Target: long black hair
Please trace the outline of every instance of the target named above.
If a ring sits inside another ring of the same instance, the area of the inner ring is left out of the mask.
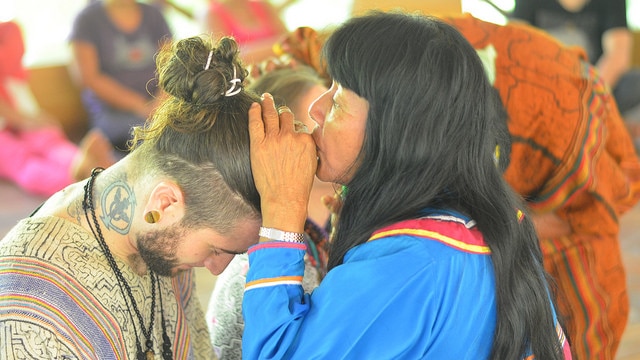
[[[347,251],[367,241],[374,230],[399,221],[419,217],[420,210],[429,207],[455,209],[473,218],[491,250],[496,279],[497,321],[491,359],[521,359],[529,345],[539,359],[561,359],[559,341],[556,335],[541,253],[533,224],[528,217],[518,218],[517,210],[526,211],[522,199],[512,191],[501,175],[508,162],[509,139],[505,112],[497,92],[489,83],[480,60],[473,48],[455,28],[434,18],[408,14],[373,12],[366,16],[351,19],[337,29],[326,42],[323,51],[329,74],[335,81],[367,100],[369,108],[364,141],[353,177],[346,183],[348,191],[342,207],[329,259],[329,268],[340,265]],[[496,161],[496,145],[500,148],[500,159]]]

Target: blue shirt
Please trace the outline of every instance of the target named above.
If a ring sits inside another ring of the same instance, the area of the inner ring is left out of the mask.
[[[346,255],[343,264],[331,270],[313,294],[304,294],[299,282],[303,273],[304,245],[281,242],[260,243],[249,250],[250,265],[243,304],[245,327],[243,339],[243,357],[253,359],[363,359],[368,358],[391,359],[401,358],[414,359],[472,359],[487,358],[491,350],[496,320],[495,280],[489,249],[472,221],[442,213],[441,217],[430,217],[402,222],[376,232],[371,240],[352,249]]]

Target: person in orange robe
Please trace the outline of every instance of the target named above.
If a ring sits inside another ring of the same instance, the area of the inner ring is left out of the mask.
[[[640,161],[610,91],[580,50],[563,46],[547,34],[525,24],[497,25],[465,15],[442,18],[458,29],[477,50],[494,85],[499,91],[509,116],[509,129],[512,136],[510,163],[505,173],[506,179],[527,201],[533,211],[546,269],[555,280],[557,301],[567,329],[574,357],[578,359],[613,359],[628,319],[629,301],[619,243],[619,217],[640,200]],[[323,41],[323,35],[308,27],[295,29],[283,42],[274,48],[316,68],[321,74],[326,74],[320,62],[320,51]]]

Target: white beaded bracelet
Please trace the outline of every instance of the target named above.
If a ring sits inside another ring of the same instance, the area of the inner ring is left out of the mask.
[[[303,233],[288,232],[277,229],[272,228],[260,227],[259,236],[270,239],[271,240],[288,242],[299,243],[304,243],[304,237]]]

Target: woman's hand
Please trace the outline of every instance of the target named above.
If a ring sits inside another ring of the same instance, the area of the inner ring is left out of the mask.
[[[262,105],[254,103],[249,111],[249,129],[251,141],[251,162],[254,180],[261,196],[262,216],[262,225],[286,231],[303,232],[304,228],[304,223],[307,217],[307,207],[317,165],[316,146],[310,134],[296,131],[292,112],[286,107],[275,108],[273,97],[269,94],[264,94]]]

